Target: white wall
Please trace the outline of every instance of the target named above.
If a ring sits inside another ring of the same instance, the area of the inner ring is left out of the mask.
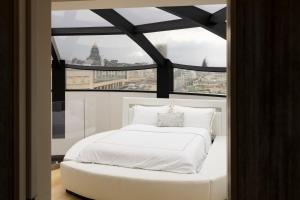
[[[149,97],[151,98],[156,97],[156,93],[143,93],[121,92],[66,92],[66,127],[65,139],[52,139],[52,155],[64,155],[69,148],[76,142],[85,137],[93,134],[105,131],[110,130],[121,128],[122,124],[122,97]],[[171,95],[170,98],[193,99],[216,99],[216,97],[212,97],[189,95]]]
[[[157,95],[155,93],[109,92],[66,92],[66,109],[65,120],[66,124],[65,131],[65,139],[52,139],[52,155],[64,155],[67,150],[77,141],[87,136],[97,133],[105,131],[110,130],[121,128],[122,122],[122,97],[154,97]]]

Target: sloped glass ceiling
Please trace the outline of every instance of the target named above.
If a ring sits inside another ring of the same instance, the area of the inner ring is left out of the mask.
[[[112,27],[113,25],[93,12],[89,10],[67,10],[63,11],[52,11],[52,17],[51,15],[52,23],[52,28],[63,28],[84,27]]]
[[[138,44],[124,33],[117,32],[101,32],[102,36],[96,31],[100,30],[96,28],[92,34],[88,34],[84,32],[77,33],[71,32],[67,34],[63,33],[69,28],[86,28],[87,33],[92,27],[111,27],[104,30],[115,30],[119,27],[114,27],[111,23],[90,10],[68,10],[64,11],[52,11],[52,28],[64,28],[54,39],[61,59],[65,60],[67,64],[73,65],[73,69],[68,68],[66,72],[66,77],[67,89],[83,89],[141,91],[157,91],[157,72],[156,65],[151,69],[144,69],[144,65],[150,65],[155,64],[150,55],[152,50],[148,51],[149,55],[144,50],[149,45],[144,43]],[[168,24],[169,21],[177,20],[181,18],[161,9],[152,7],[144,8],[123,8],[113,9],[117,12],[134,26],[134,30],[140,30],[141,26],[143,30],[136,35],[144,35],[150,42],[164,57],[169,59],[174,65],[173,92],[184,93],[214,94],[221,95],[226,94],[226,69],[222,72],[210,71],[200,71],[199,67],[218,67],[223,68],[227,67],[226,42],[222,34],[217,35],[204,28],[203,24],[195,25],[194,19],[188,20],[189,13],[184,20],[180,20],[178,27],[174,22]],[[142,67],[142,69],[129,71],[124,70],[120,71],[107,71],[103,67],[102,71],[96,70],[89,68],[84,69],[85,66],[122,67]],[[197,5],[194,6],[211,14],[217,12],[226,7],[225,3],[216,5]],[[164,22],[162,30],[152,23]],[[83,70],[78,70],[74,65],[81,66]],[[183,68],[179,69],[180,64]],[[211,30],[210,27],[205,27]]]
[[[136,25],[146,24],[160,22],[173,20],[180,19],[180,18],[176,16],[164,11],[154,7],[147,7],[143,8],[125,8],[115,9],[117,12],[123,16],[129,21],[133,24]]]

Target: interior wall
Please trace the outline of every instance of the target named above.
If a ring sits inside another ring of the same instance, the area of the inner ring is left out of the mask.
[[[105,131],[122,128],[122,103],[123,97],[135,97],[156,98],[156,93],[144,93],[122,92],[66,92],[66,105],[65,126],[65,139],[52,139],[52,155],[64,155],[69,148],[76,142],[83,138],[93,134]],[[212,97],[193,95],[170,95],[170,98],[193,99],[219,99],[215,97]]]
[[[30,93],[28,90],[27,92],[29,104],[27,104],[28,120],[28,136],[29,140],[27,144],[29,148],[27,148],[30,158],[28,158],[28,174],[27,178],[29,181],[27,198],[29,199],[44,200],[50,200],[51,198],[50,158],[51,150],[51,92],[51,47],[50,43],[51,33],[51,4],[50,0],[31,0],[26,2],[28,3],[29,21],[30,29],[28,33],[28,56],[29,62],[28,81]]]

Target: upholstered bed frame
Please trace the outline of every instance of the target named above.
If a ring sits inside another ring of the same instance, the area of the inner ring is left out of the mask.
[[[132,122],[133,114],[133,106],[135,105],[154,106],[171,105],[169,104],[199,108],[215,108],[216,112],[213,123],[213,134],[218,135],[227,135],[226,120],[226,114],[227,116],[226,107],[226,101],[224,100],[208,100],[186,99],[168,99],[146,98],[136,98],[127,97],[123,98],[123,126],[125,126],[131,123]]]
[[[202,100],[180,99],[164,99],[142,98],[124,98],[123,103],[123,126],[130,124],[132,117],[132,107],[135,105],[167,105],[171,103],[178,105],[193,107],[203,107],[216,108],[217,112],[213,124],[213,133],[217,136],[209,151],[208,155],[202,166],[201,171],[197,174],[179,174],[166,172],[134,169],[112,166],[93,164],[80,163],[72,161],[65,161],[61,163],[61,177],[66,190],[91,199],[108,200],[180,200],[184,199],[191,200],[223,200],[227,198],[227,153],[226,100]]]

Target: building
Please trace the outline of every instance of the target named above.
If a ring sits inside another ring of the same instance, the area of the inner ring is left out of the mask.
[[[91,49],[89,57],[86,59],[86,63],[92,65],[101,66],[102,64],[102,60],[101,58],[99,49],[96,43],[94,43]]]

